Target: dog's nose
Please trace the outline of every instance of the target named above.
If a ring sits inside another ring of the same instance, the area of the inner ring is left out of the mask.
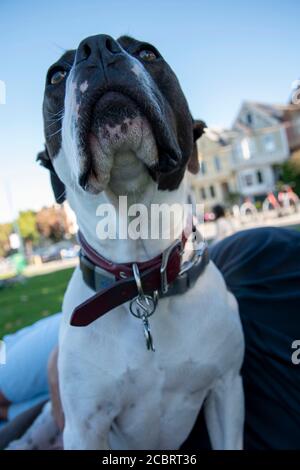
[[[83,61],[88,60],[93,62],[102,59],[103,63],[107,65],[114,62],[119,55],[123,53],[122,49],[116,40],[115,40],[109,35],[102,34],[100,35],[92,36],[87,38],[81,42],[77,50],[75,63],[77,64]]]
[[[101,50],[105,50],[105,49],[111,53],[112,54],[116,54],[121,52],[121,48],[117,42],[111,36],[105,35],[100,35],[99,41]]]

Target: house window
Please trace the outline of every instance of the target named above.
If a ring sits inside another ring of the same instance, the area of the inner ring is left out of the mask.
[[[219,172],[221,171],[221,162],[219,156],[215,156],[214,159],[214,163],[216,171]]]
[[[256,173],[258,183],[261,184],[263,183],[263,176],[261,171],[259,169]]]
[[[241,143],[242,153],[242,155],[245,160],[249,160],[251,158],[249,145],[249,141],[247,139],[243,139]]]
[[[263,137],[264,146],[266,151],[271,153],[272,152],[275,150],[275,144],[273,135],[268,134]]]
[[[250,126],[253,124],[253,118],[251,113],[250,112],[246,114],[246,124]]]
[[[245,174],[244,177],[244,182],[246,186],[252,186],[253,184],[253,175],[249,173],[250,174]]]
[[[213,185],[212,184],[209,188],[211,198],[215,198],[215,189]]]
[[[244,138],[241,142],[242,153],[243,159],[248,160],[252,158],[255,153],[256,149],[256,147],[255,142],[253,138]]]
[[[207,166],[206,162],[202,160],[200,166],[200,172],[203,174],[201,175],[205,175],[207,172]]]
[[[200,191],[201,199],[204,200],[206,199],[206,193],[205,188],[200,188]]]

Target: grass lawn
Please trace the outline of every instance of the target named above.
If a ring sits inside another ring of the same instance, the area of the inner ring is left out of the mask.
[[[0,290],[0,339],[6,334],[17,330],[32,323],[41,318],[60,311],[66,286],[74,269],[71,268],[47,274],[41,275],[30,278],[26,278],[24,284],[19,284],[6,287]]]

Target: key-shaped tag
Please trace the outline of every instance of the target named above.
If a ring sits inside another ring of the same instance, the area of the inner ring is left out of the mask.
[[[142,295],[144,296],[139,296],[134,299],[136,303],[136,309],[138,310],[142,310],[142,315],[144,315],[148,318],[149,317],[154,313],[156,306],[156,304],[154,300],[151,296],[147,295]],[[137,318],[141,318],[141,314],[139,313]]]
[[[150,325],[148,319],[145,317],[142,318],[143,321],[144,333],[146,341],[146,345],[148,350],[152,350],[154,353],[155,349],[151,332]]]

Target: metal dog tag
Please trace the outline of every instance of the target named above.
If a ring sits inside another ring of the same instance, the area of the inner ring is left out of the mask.
[[[144,315],[147,319],[149,317],[154,313],[156,306],[156,304],[154,300],[151,296],[147,295],[142,295],[144,296],[139,295],[132,300],[130,304],[130,310],[133,316],[138,317],[136,318],[142,319]]]
[[[145,335],[147,349],[150,350],[155,351],[152,334],[151,335],[151,330],[148,318],[154,313],[156,306],[154,299],[150,296],[146,295],[142,296],[139,296],[133,299],[130,304],[130,313],[137,318],[142,320],[143,324],[144,335]]]

